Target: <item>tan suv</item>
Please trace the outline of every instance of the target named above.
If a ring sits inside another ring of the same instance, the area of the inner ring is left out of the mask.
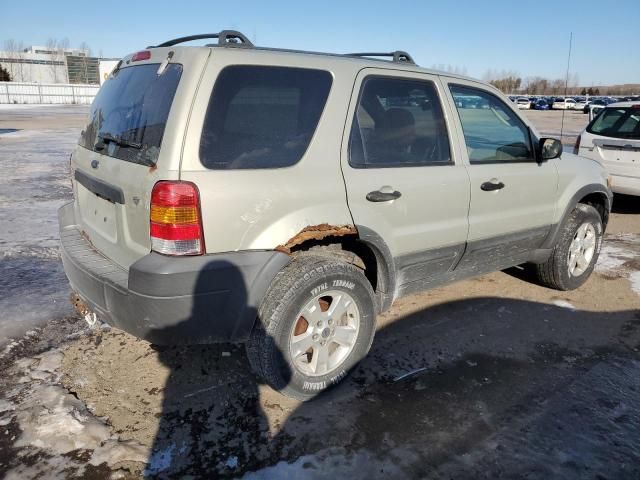
[[[373,340],[376,316],[401,296],[474,275],[529,262],[534,263],[542,284],[559,289],[575,289],[588,278],[596,262],[612,199],[606,174],[598,162],[565,153],[557,140],[542,138],[495,88],[470,78],[418,68],[406,52],[337,55],[254,47],[240,32],[227,31],[172,40],[125,57],[102,87],[91,107],[88,123],[71,158],[75,200],[60,210],[62,258],[72,289],[101,320],[156,344],[245,342],[252,367],[270,386],[296,398],[307,399],[340,381],[365,356]],[[217,38],[217,44],[196,47],[177,45],[198,38]]]

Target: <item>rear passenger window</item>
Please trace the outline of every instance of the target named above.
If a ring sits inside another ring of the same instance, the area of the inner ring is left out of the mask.
[[[356,113],[352,125],[349,147],[349,164],[357,168],[374,168],[433,165],[442,165],[450,162],[450,147],[443,112],[434,84],[428,81],[382,77],[367,77],[363,84]]]
[[[281,67],[245,66],[232,66],[224,69],[219,75],[213,90],[206,115],[200,145],[200,159],[204,166],[211,169],[253,169],[286,167],[297,163],[304,154],[315,131],[328,96],[332,80],[331,74],[327,71]]]

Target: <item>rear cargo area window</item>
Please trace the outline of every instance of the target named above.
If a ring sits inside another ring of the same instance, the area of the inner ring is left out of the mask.
[[[330,90],[332,79],[331,74],[327,71],[282,67],[244,66],[228,66],[219,75],[214,87],[206,115],[200,145],[200,159],[204,166],[211,169],[253,169],[286,167],[297,163],[305,153],[317,126]]]
[[[182,72],[182,66],[178,64],[170,64],[158,75],[159,64],[145,64],[118,70],[104,83],[91,106],[88,124],[82,132],[79,144],[88,149],[116,158],[146,165],[154,165],[157,160],[169,112]]]
[[[593,120],[592,124],[586,128],[589,133],[617,138],[640,140],[640,105],[635,107],[607,108],[598,116]]]

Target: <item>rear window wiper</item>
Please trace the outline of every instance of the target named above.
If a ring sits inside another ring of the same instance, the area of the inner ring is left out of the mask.
[[[95,150],[102,150],[107,143],[114,143],[120,147],[125,148],[129,148],[142,149],[142,143],[133,142],[126,140],[108,133],[98,135],[99,142],[95,146]]]

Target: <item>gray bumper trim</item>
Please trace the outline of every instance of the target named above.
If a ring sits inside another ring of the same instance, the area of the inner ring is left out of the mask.
[[[258,307],[275,275],[291,260],[286,254],[273,251],[247,251],[188,257],[172,257],[151,253],[134,263],[127,271],[96,251],[75,225],[72,204],[67,204],[59,210],[62,258],[65,270],[72,287],[88,305],[107,323],[156,344],[194,344],[243,341],[247,339],[255,322]]]

